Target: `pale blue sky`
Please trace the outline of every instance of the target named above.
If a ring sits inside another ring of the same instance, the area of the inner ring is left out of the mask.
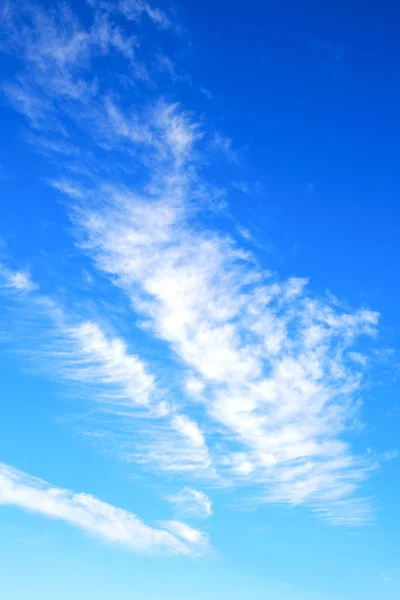
[[[321,3],[200,2],[150,4],[143,0],[91,0],[67,3],[2,1],[1,5],[0,284],[0,595],[10,600],[83,597],[159,600],[253,599],[294,600],[399,598],[400,586],[398,494],[400,403],[398,399],[399,263],[398,103],[399,9],[390,3]]]

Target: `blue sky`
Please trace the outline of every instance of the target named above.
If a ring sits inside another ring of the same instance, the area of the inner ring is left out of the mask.
[[[150,4],[143,0],[93,0],[65,3],[6,2],[1,2],[0,287],[0,561],[0,594],[10,600],[83,597],[159,600],[251,599],[290,600],[399,598],[400,586],[398,495],[399,464],[398,233],[400,221],[398,171],[398,9],[390,4],[332,3],[199,2]]]

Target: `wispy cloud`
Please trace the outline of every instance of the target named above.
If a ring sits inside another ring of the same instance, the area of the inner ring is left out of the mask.
[[[85,493],[75,493],[65,489],[54,487],[39,479],[30,476],[4,463],[0,463],[0,505],[14,506],[28,512],[39,514],[47,518],[61,520],[100,538],[107,542],[121,545],[131,551],[144,553],[159,552],[171,554],[192,555],[205,550],[207,546],[207,539],[203,533],[179,522],[173,521],[164,521],[162,529],[147,525],[131,512],[113,506]]]
[[[174,521],[170,520],[161,522],[161,525],[175,536],[183,540],[187,543],[199,549],[206,549],[208,545],[208,538],[205,533],[191,527],[186,524],[179,521]]]
[[[231,182],[231,186],[237,189],[245,194],[253,196],[258,195],[263,191],[263,186],[260,181],[233,180]]]
[[[174,414],[172,418],[156,422],[147,422],[145,427],[137,428],[136,433],[137,440],[133,451],[127,450],[124,454],[124,459],[137,462],[144,465],[148,465],[154,469],[167,473],[178,473],[182,476],[198,478],[215,484],[220,480],[213,466],[209,448],[196,422],[184,414]]]
[[[167,406],[157,388],[155,377],[149,373],[146,364],[136,355],[129,353],[126,344],[121,338],[105,333],[99,324],[89,320],[84,320],[74,313],[69,313],[57,302],[38,292],[38,287],[25,272],[13,271],[2,265],[0,269],[0,289],[5,306],[14,300],[20,300],[12,308],[17,321],[22,324],[22,333],[18,333],[18,352],[25,353],[26,359],[35,362],[35,368],[40,367],[37,363],[45,363],[44,372],[53,377],[87,385],[86,392],[93,388],[95,399],[109,406],[124,406],[130,408],[140,408],[155,414],[168,412]],[[35,335],[38,328],[41,334],[39,339]],[[19,297],[15,298],[13,293],[19,293]]]
[[[61,192],[76,199],[79,199],[83,197],[83,193],[79,187],[75,186],[66,180],[59,180],[57,181],[49,181],[50,185]]]
[[[177,29],[177,27],[171,20],[163,10],[143,0],[87,0],[88,4],[93,7],[112,14],[114,12],[124,16],[128,21],[137,21],[144,16],[149,18],[156,26],[167,29],[172,27]]]
[[[207,495],[203,492],[198,490],[186,487],[178,493],[168,496],[167,499],[177,507],[178,511],[187,516],[202,518],[208,518],[212,513],[212,506],[211,501]]]
[[[201,93],[205,96],[207,100],[211,100],[213,97],[213,96],[212,92],[208,89],[204,87],[201,87],[200,90]]]
[[[29,291],[36,290],[38,286],[32,280],[28,272],[20,271],[13,271],[9,269],[4,265],[0,262],[0,289],[2,288],[7,290],[22,291]]]
[[[136,356],[128,353],[125,343],[121,339],[107,337],[98,325],[89,321],[63,329],[64,339],[60,347],[64,347],[64,364],[61,368],[61,374],[66,378],[78,381],[87,381],[108,386],[107,397],[113,400],[119,400],[142,406],[150,405],[155,395],[155,381],[153,376],[149,375],[143,362]],[[63,356],[59,354],[55,358],[62,360]]]
[[[387,461],[393,460],[398,458],[400,457],[400,453],[398,449],[392,449],[394,450],[390,450],[383,453],[383,459]]]
[[[232,181],[232,186],[237,189],[248,195],[249,194],[251,193],[251,190],[249,185],[248,182],[244,181]]]
[[[106,174],[99,168],[86,186],[64,175],[50,183],[70,198],[69,207],[79,249],[89,256],[99,271],[128,297],[131,314],[156,348],[162,347],[171,366],[171,380],[161,390],[152,374],[158,368],[131,353],[121,338],[105,334],[93,320],[57,319],[52,324],[59,337],[51,355],[58,361],[57,374],[67,379],[95,382],[110,389],[110,399],[145,406],[164,406],[162,421],[151,421],[138,431],[134,448],[125,452],[125,458],[190,477],[210,477],[251,488],[250,496],[258,501],[306,505],[334,523],[361,523],[369,517],[369,502],[361,497],[360,486],[371,468],[368,457],[355,456],[347,440],[359,408],[363,369],[368,365],[367,351],[355,349],[357,340],[377,334],[378,314],[365,308],[344,310],[328,297],[314,295],[305,278],[282,279],[264,270],[256,256],[240,247],[232,238],[207,226],[202,218],[220,192],[216,186],[202,178],[201,164],[220,157],[237,166],[240,158],[230,137],[206,129],[206,123],[177,102],[168,101],[157,91],[144,101],[139,92],[134,101],[109,88],[91,72],[91,57],[117,53],[122,62],[131,65],[136,83],[144,80],[137,70],[136,40],[113,21],[116,10],[123,20],[146,16],[162,28],[169,28],[169,18],[144,2],[93,2],[94,21],[86,28],[65,8],[56,17],[29,12],[29,24],[12,21],[10,42],[26,68],[7,84],[10,100],[51,143],[55,135],[73,139],[76,129],[88,135],[100,161],[104,149],[129,171],[136,168],[133,186],[106,181]],[[26,38],[20,35],[28,27]]]
[[[354,361],[348,361],[346,352],[359,335],[374,335],[379,315],[367,310],[343,312],[324,299],[311,298],[305,294],[305,280],[277,281],[267,277],[254,265],[253,258],[228,238],[189,226],[191,211],[182,194],[187,192],[180,185],[188,179],[182,173],[174,181],[175,189],[167,188],[155,199],[121,198],[121,190],[108,190],[110,200],[102,202],[102,211],[90,210],[81,215],[80,225],[86,233],[85,246],[99,268],[125,291],[155,337],[168,342],[177,357],[204,387],[204,417],[220,429],[220,452],[215,459],[235,474],[250,482],[260,482],[270,489],[265,496],[266,500],[316,505],[320,503],[335,504],[343,511],[345,497],[354,492],[367,471],[362,460],[351,457],[348,444],[340,440],[340,436],[350,424],[357,408],[356,399],[361,379],[359,370],[354,370]],[[231,447],[231,442],[243,446],[238,455]]]
[[[36,130],[63,134],[65,138],[69,138],[58,111],[78,122],[94,125],[91,115],[96,109],[98,94],[98,79],[91,73],[92,60],[116,55],[126,60],[131,79],[150,81],[150,75],[146,65],[138,57],[138,40],[136,35],[129,33],[116,22],[122,16],[135,23],[146,14],[154,24],[164,29],[172,27],[172,23],[163,11],[139,0],[112,2],[92,0],[87,3],[93,8],[90,26],[84,27],[68,5],[61,5],[51,10],[45,10],[40,6],[24,1],[6,11],[1,28],[2,34],[1,50],[12,54],[21,60],[24,68],[20,69],[12,81],[4,81],[2,88],[14,108],[26,116]],[[113,80],[110,89],[116,84]]]
[[[3,267],[3,300],[6,306],[14,300],[13,292],[26,293],[12,308],[13,317],[23,326],[11,337],[18,340],[18,352],[36,370],[57,381],[63,381],[73,386],[70,390],[76,396],[83,397],[96,405],[98,409],[122,419],[129,417],[131,443],[127,443],[124,434],[126,428],[114,421],[112,432],[121,445],[120,455],[127,461],[132,461],[164,471],[196,472],[200,476],[215,480],[216,476],[204,437],[197,423],[182,412],[182,403],[175,400],[167,388],[159,384],[147,364],[137,355],[129,352],[125,341],[120,337],[106,333],[99,323],[83,319],[48,297],[37,293],[37,286],[29,280],[29,286],[25,288],[22,283],[26,284],[23,274]]]
[[[215,132],[210,144],[210,149],[225,160],[234,164],[239,162],[239,153],[234,147],[232,139],[226,136],[219,132]]]

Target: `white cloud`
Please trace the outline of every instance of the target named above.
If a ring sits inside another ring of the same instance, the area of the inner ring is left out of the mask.
[[[117,13],[123,16],[130,21],[136,21],[145,16],[146,16],[158,27],[166,29],[173,28],[177,29],[165,12],[158,8],[143,0],[87,0],[88,4],[93,7],[109,13]]]
[[[185,389],[188,395],[192,397],[193,399],[198,400],[205,389],[205,385],[203,381],[193,376],[190,376],[185,379],[184,384]]]
[[[184,414],[174,414],[170,420],[165,419],[162,423],[149,424],[139,432],[139,441],[135,445],[135,452],[125,454],[126,460],[130,458],[142,464],[147,464],[160,471],[169,472],[209,480],[216,482],[219,478],[213,466],[208,446],[197,424]]]
[[[187,487],[177,493],[169,496],[166,498],[172,503],[177,506],[178,509],[183,515],[201,518],[206,518],[212,515],[212,505],[210,499],[204,492]]]
[[[368,357],[358,352],[348,352],[348,357],[356,363],[360,364],[361,366],[365,366],[368,362]]]
[[[23,324],[22,333],[18,333],[18,350],[21,354],[25,350],[27,359],[35,361],[35,368],[43,370],[51,377],[75,382],[86,386],[86,392],[92,391],[93,398],[110,408],[124,407],[128,409],[139,409],[150,415],[166,415],[173,408],[171,403],[166,402],[161,391],[158,387],[154,376],[138,355],[129,352],[126,344],[122,338],[105,333],[98,323],[88,320],[83,320],[73,313],[65,311],[61,305],[44,295],[27,293],[36,291],[38,287],[27,274],[19,271],[14,272],[0,264],[0,272],[3,282],[0,288],[8,301],[13,299],[11,292],[26,292],[19,303],[14,306],[14,312],[19,308],[18,321]]]
[[[40,13],[32,16],[28,36],[11,36],[32,76],[13,83],[15,103],[20,89],[22,109],[33,124],[69,137],[68,118],[78,130],[88,132],[99,148],[125,154],[125,168],[141,170],[134,190],[98,182],[98,171],[91,182],[92,190],[64,178],[52,183],[77,202],[70,212],[80,238],[79,245],[93,260],[99,270],[124,291],[146,334],[168,351],[173,371],[184,384],[178,391],[171,382],[164,421],[149,424],[128,458],[192,476],[228,478],[233,483],[257,486],[259,500],[308,505],[333,522],[360,522],[368,515],[368,503],[358,496],[361,481],[369,474],[369,464],[366,458],[354,456],[344,436],[352,427],[358,410],[364,354],[352,348],[359,335],[375,335],[379,315],[369,310],[342,310],[336,303],[307,291],[305,278],[278,279],[265,272],[251,253],[245,251],[232,239],[207,227],[198,217],[203,209],[210,207],[220,191],[200,178],[197,167],[206,158],[201,147],[204,125],[177,102],[168,103],[159,95],[139,108],[99,85],[89,70],[93,56],[116,52],[131,61],[136,60],[135,42],[111,21],[116,10],[133,21],[145,15],[162,27],[170,24],[164,15],[143,1],[113,3],[93,1],[95,20],[86,30],[67,9],[54,20]],[[52,353],[64,362],[58,372],[67,378],[113,386],[112,398],[145,406],[160,402],[154,379],[137,355],[131,355],[122,341],[104,334],[94,323],[70,321],[55,324],[66,354]],[[237,164],[238,155],[229,136],[204,135],[206,150]]]
[[[128,461],[134,461],[164,471],[196,472],[200,476],[216,480],[216,476],[204,437],[197,423],[179,410],[179,406],[166,388],[159,385],[149,367],[137,354],[130,353],[124,340],[120,337],[110,335],[96,322],[83,319],[45,296],[36,294],[24,297],[24,301],[13,306],[13,311],[22,327],[20,332],[13,331],[10,337],[18,342],[18,350],[35,369],[58,381],[70,382],[75,396],[90,399],[101,409],[121,418],[113,423],[112,434],[124,448],[118,453]],[[14,275],[4,267],[3,271],[7,274],[7,285],[3,285],[3,293],[10,302],[13,298],[8,280],[14,281]],[[136,417],[129,420],[129,434],[122,434],[128,429],[123,424],[123,417]],[[27,292],[36,289],[33,285]]]
[[[178,168],[186,160],[190,159],[191,154],[195,142],[201,138],[202,134],[199,128],[199,124],[190,119],[190,115],[179,109],[179,104],[168,104],[164,102],[160,102],[157,106],[154,115],[154,123],[159,132],[159,139],[158,148],[162,157],[164,157],[164,151],[168,150],[171,154]]]
[[[74,198],[79,199],[84,197],[82,190],[78,187],[65,180],[60,181],[53,181],[49,182],[53,187],[61,192]]]
[[[357,406],[356,399],[360,382],[359,371],[353,372],[345,353],[359,334],[374,334],[378,318],[376,314],[366,310],[344,313],[324,299],[310,299],[305,293],[305,280],[272,281],[253,265],[251,256],[240,250],[231,240],[217,236],[214,232],[198,231],[189,225],[189,207],[176,199],[189,192],[182,187],[182,175],[172,185],[166,186],[158,198],[146,201],[135,198],[121,202],[121,191],[109,190],[110,202],[100,215],[89,211],[81,221],[87,233],[85,244],[99,267],[124,289],[139,312],[145,315],[155,336],[169,343],[178,357],[198,381],[208,386],[204,416],[220,428],[219,456],[214,456],[214,464],[232,465],[231,473],[263,485],[266,500],[293,503],[305,503],[315,507],[323,500],[330,506],[336,504],[328,496],[351,496],[366,475],[363,461],[352,457],[347,443],[339,439],[351,422]],[[247,458],[240,463],[230,461],[230,439],[241,445]],[[346,504],[342,498],[337,504],[342,513]],[[357,523],[361,513],[357,507]]]
[[[60,488],[53,487],[41,480],[30,476],[10,466],[0,463],[0,505],[14,506],[26,511],[39,514],[47,518],[61,520],[94,535],[107,542],[121,545],[135,552],[161,552],[171,554],[191,555],[205,549],[207,544],[204,534],[179,522],[165,522],[163,529],[151,527],[142,522],[134,513],[112,506],[86,493],[76,493]]]
[[[186,524],[179,521],[171,521],[162,521],[161,524],[165,529],[171,532],[175,536],[181,539],[185,542],[190,544],[196,548],[203,549],[207,548],[208,544],[208,538],[205,533],[191,527]]]
[[[9,290],[13,290],[19,292],[36,290],[38,286],[33,282],[28,272],[18,271],[13,271],[7,268],[2,264],[0,262],[0,287],[2,287]]]
[[[197,448],[201,448],[205,446],[205,441],[203,436],[197,424],[191,419],[184,415],[175,415],[172,420],[171,423],[172,428],[181,433],[184,438],[188,440],[189,444]]]
[[[79,381],[87,381],[114,387],[114,392],[108,389],[108,396],[111,396],[113,401],[119,399],[145,406],[150,405],[156,392],[156,387],[154,377],[148,374],[144,363],[136,356],[128,353],[125,343],[120,338],[108,338],[96,323],[85,322],[78,325],[64,328],[65,337],[63,341],[66,353],[64,364],[60,371],[64,377]]]
[[[239,225],[237,228],[238,233],[245,239],[251,241],[252,241],[252,236],[249,230],[249,229]]]
[[[138,56],[139,44],[137,36],[128,34],[119,23],[121,17],[136,21],[141,15],[146,15],[159,27],[177,29],[162,11],[141,0],[112,2],[94,1],[90,3],[93,9],[91,23],[85,27],[68,5],[62,4],[50,11],[26,2],[7,11],[2,24],[3,41],[1,50],[12,54],[21,60],[23,66],[12,81],[4,80],[2,88],[14,108],[26,116],[33,128],[41,131],[62,133],[66,139],[69,137],[62,122],[64,116],[74,120],[79,128],[83,126],[97,128],[95,113],[97,109],[98,80],[91,72],[93,60],[117,54],[126,60],[130,69],[130,79],[150,81],[149,69]]]
[[[19,290],[30,290],[34,288],[34,284],[32,282],[28,274],[21,272],[17,272],[12,274],[9,280],[8,285],[12,288]]]

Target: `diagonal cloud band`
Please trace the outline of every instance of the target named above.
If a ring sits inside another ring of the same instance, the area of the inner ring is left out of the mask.
[[[77,527],[108,542],[121,545],[135,552],[158,552],[183,555],[195,555],[207,548],[207,539],[205,535],[183,523],[172,521],[163,522],[164,529],[154,528],[144,523],[134,513],[112,506],[86,493],[76,493],[60,488],[54,487],[39,479],[30,476],[4,463],[0,463],[0,505],[14,506],[26,511],[39,514],[47,518],[60,520]]]

